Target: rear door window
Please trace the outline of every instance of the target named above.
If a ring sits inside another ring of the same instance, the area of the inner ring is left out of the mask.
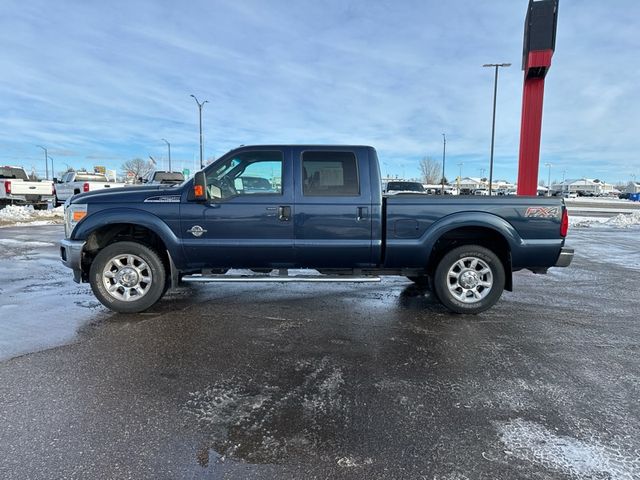
[[[307,151],[302,154],[303,195],[308,196],[358,196],[360,192],[359,183],[357,161],[355,154],[351,152],[327,151]]]

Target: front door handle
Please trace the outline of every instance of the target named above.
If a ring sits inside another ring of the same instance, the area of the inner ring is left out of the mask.
[[[280,221],[289,221],[291,216],[291,207],[289,206],[279,206],[278,209],[278,217]]]
[[[357,212],[356,221],[360,221],[365,220],[368,216],[368,208],[366,207],[357,207]]]

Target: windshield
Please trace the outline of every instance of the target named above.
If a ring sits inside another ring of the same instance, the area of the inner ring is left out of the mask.
[[[404,191],[421,192],[425,192],[423,185],[417,182],[389,182],[387,186],[387,191]]]

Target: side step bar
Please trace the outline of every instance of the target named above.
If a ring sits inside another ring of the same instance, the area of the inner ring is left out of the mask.
[[[193,283],[224,282],[280,282],[284,283],[299,282],[352,282],[363,283],[380,282],[381,278],[377,276],[358,276],[340,275],[336,276],[318,275],[271,276],[267,275],[203,275],[197,274],[195,275],[187,275],[182,278],[182,282]]]

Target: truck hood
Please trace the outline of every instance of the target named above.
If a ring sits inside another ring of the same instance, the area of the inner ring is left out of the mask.
[[[154,185],[150,186],[132,186],[100,190],[79,194],[72,197],[71,204],[119,203],[132,203],[143,202],[150,197],[179,196],[182,194],[182,188],[169,185]]]

